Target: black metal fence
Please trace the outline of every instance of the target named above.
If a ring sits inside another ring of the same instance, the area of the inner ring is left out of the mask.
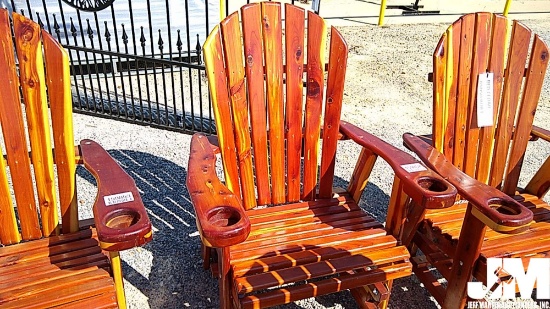
[[[217,0],[88,0],[0,0],[0,6],[22,14],[36,21],[53,35],[69,52],[71,64],[73,107],[78,112],[189,133],[194,132],[216,133],[205,74],[205,69],[201,59],[201,46],[212,28],[227,11],[229,3]],[[242,4],[250,2],[242,0]]]

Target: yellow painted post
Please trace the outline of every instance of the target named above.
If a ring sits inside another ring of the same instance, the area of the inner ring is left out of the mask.
[[[382,0],[381,2],[380,11],[379,15],[378,26],[383,26],[384,22],[384,18],[386,6],[386,0]]]
[[[225,0],[220,0],[220,20],[222,20],[226,17],[225,6]]]
[[[119,309],[126,309],[126,302],[122,274],[121,263],[119,253],[118,251],[110,251],[109,253],[110,257],[115,286],[116,294]]]
[[[504,16],[507,17],[509,12],[512,0],[506,0],[506,1],[503,13]]]

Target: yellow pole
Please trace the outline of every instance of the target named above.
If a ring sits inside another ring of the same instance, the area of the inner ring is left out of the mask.
[[[226,15],[225,8],[226,10],[225,5],[225,0],[220,0],[220,21],[224,19]]]
[[[118,250],[109,252],[114,279],[116,294],[119,309],[126,309],[126,301],[125,297],[123,281],[121,263],[119,254]]]
[[[509,12],[512,0],[506,0],[506,1],[504,9],[503,15],[507,17]]]
[[[379,15],[378,26],[383,26],[384,22],[384,18],[386,6],[386,0],[382,0],[381,2],[380,11]]]

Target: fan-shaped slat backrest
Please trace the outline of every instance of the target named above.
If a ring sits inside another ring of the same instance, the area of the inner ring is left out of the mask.
[[[0,120],[6,152],[6,162],[1,162],[0,191],[2,202],[0,207],[2,226],[0,230],[0,239],[3,244],[18,243],[21,239],[27,240],[59,234],[58,204],[51,136],[56,146],[55,154],[58,162],[59,193],[63,220],[66,225],[63,230],[70,231],[77,229],[74,181],[75,160],[72,130],[72,108],[67,54],[57,42],[46,32],[41,30],[39,25],[19,14],[13,13],[13,34],[16,40],[13,44],[9,17],[6,10],[0,10],[0,75],[4,77],[0,85]],[[15,203],[11,196],[8,180],[8,174],[11,179]],[[46,93],[46,85],[51,96],[49,102]],[[54,126],[53,135],[50,129],[50,125]],[[52,114],[48,106],[48,102],[51,106]],[[47,76],[44,68],[46,62]]]
[[[434,53],[434,113],[433,138],[435,147],[439,150],[461,170],[483,182],[496,187],[502,187],[506,193],[513,193],[517,186],[523,155],[525,151],[548,62],[548,49],[536,34],[531,42],[531,31],[518,22],[512,22],[502,16],[489,13],[467,14],[450,26],[440,41]],[[493,73],[493,126],[479,127],[477,116],[478,96],[478,77],[488,72]],[[527,68],[524,67],[530,52],[530,57]]]
[[[247,209],[260,205],[276,204],[315,199],[319,191],[319,197],[326,198],[332,196],[332,184],[347,55],[347,47],[340,34],[333,28],[331,35],[331,62],[328,75],[328,86],[325,100],[325,74],[326,26],[324,20],[311,12],[306,13],[303,9],[287,4],[283,11],[279,3],[266,2],[247,5],[241,9],[241,21],[237,12],[229,16],[212,31],[204,46],[204,55],[218,130],[218,135],[227,185],[235,194],[240,194]],[[323,113],[324,114],[323,149],[320,153],[320,137]],[[321,176],[318,175],[319,157],[322,153]],[[304,99],[304,72],[306,86]]]

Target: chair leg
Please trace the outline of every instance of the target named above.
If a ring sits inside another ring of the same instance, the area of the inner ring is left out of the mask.
[[[231,291],[230,265],[229,256],[230,252],[229,247],[225,247],[218,250],[219,280],[220,308],[227,309],[232,308]]]
[[[124,289],[122,272],[121,265],[120,257],[118,251],[109,252],[109,253],[114,280],[117,300],[118,306],[121,309],[126,309],[126,301]]]
[[[475,264],[479,256],[485,233],[486,225],[471,214],[472,205],[468,205],[464,221],[462,226],[468,228],[462,228],[453,261],[451,274],[446,292],[444,303],[442,307],[448,309],[457,308],[462,308],[466,305],[467,285],[468,281],[471,281]]]
[[[367,309],[383,308],[387,308],[388,303],[392,284],[394,280],[389,280],[385,282],[380,282],[373,284],[352,289],[350,291],[356,302],[360,308]]]

